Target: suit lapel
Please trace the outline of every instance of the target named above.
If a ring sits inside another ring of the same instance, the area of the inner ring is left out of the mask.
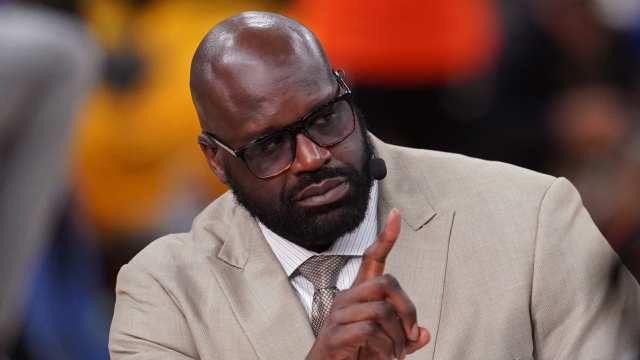
[[[213,259],[216,269],[213,273],[218,279],[232,307],[237,318],[260,359],[303,359],[315,340],[307,315],[285,273],[254,220],[242,209],[238,207],[235,218],[231,223],[240,230],[232,234],[227,234],[226,240],[216,259]]]
[[[378,209],[379,230],[381,229],[391,208],[399,208],[402,219],[401,233],[387,260],[386,271],[396,277],[417,308],[419,324],[429,330],[432,336],[431,341],[427,346],[416,353],[416,358],[432,360],[437,339],[444,287],[449,243],[455,212],[449,209],[435,209],[429,202],[429,190],[424,174],[414,173],[410,164],[405,163],[405,158],[385,144],[373,139],[379,156],[387,161],[388,176],[381,182]]]

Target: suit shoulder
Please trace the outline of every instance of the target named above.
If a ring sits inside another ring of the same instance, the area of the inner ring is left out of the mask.
[[[500,162],[480,159],[458,154],[428,150],[410,149],[396,147],[397,155],[406,168],[408,172],[427,185],[431,198],[441,202],[449,203],[474,199],[489,201],[506,200],[510,202],[533,201],[537,204],[542,198],[547,190],[556,179],[555,177],[513,165]]]
[[[151,272],[164,271],[194,265],[206,260],[206,257],[210,254],[216,253],[223,242],[219,229],[225,228],[235,208],[232,197],[228,194],[224,194],[209,205],[199,214],[195,218],[189,232],[168,234],[152,241],[130,260],[129,264],[137,268],[144,269]]]
[[[152,272],[157,268],[165,268],[179,265],[181,256],[179,255],[187,251],[190,233],[176,233],[163,236],[152,241],[134,256],[128,263],[134,267]]]
[[[431,164],[435,167],[440,168],[444,176],[445,180],[460,179],[471,184],[479,184],[489,182],[493,185],[512,183],[527,187],[534,187],[541,186],[546,188],[556,179],[552,176],[511,164],[495,161],[481,159],[458,154],[425,150],[425,156],[430,159],[423,164]],[[435,170],[428,165],[425,170]]]

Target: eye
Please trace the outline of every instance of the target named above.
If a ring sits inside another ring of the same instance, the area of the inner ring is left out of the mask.
[[[317,117],[314,118],[312,126],[319,129],[322,128],[331,126],[335,121],[337,116],[337,115],[333,109],[327,109],[327,110],[323,112],[318,114]]]
[[[256,144],[257,146],[256,152],[259,152],[263,156],[269,156],[279,152],[282,148],[286,138],[285,134],[275,134],[263,140]]]

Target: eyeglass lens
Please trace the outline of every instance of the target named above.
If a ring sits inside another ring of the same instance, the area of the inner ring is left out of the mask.
[[[295,133],[288,131],[282,131],[257,142],[245,149],[244,159],[251,171],[258,177],[267,178],[280,172],[286,168],[293,162],[295,155]],[[322,109],[311,118],[305,121],[304,130],[307,136],[319,146],[332,146],[342,141],[351,134],[355,127],[354,116],[350,103],[344,98]]]

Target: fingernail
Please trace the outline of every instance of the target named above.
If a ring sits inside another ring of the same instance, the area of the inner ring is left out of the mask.
[[[406,350],[402,350],[402,351],[399,358],[400,360],[404,360],[406,357]]]
[[[414,324],[411,330],[410,336],[409,337],[411,341],[417,341],[419,337],[419,329],[417,324]]]

